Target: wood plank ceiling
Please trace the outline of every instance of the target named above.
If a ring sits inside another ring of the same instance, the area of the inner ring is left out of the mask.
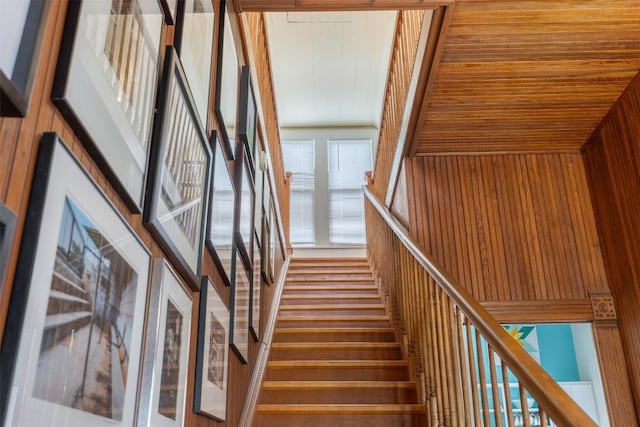
[[[410,154],[425,155],[449,153],[520,152],[558,152],[579,150],[616,100],[640,69],[640,0],[501,0],[497,1],[456,1],[449,14],[449,21],[442,46],[440,61],[432,75],[421,111]]]
[[[241,10],[249,11],[322,10],[345,10],[401,8],[427,8],[448,4],[447,22],[432,72],[409,153],[413,155],[512,152],[575,152],[579,150],[613,104],[640,69],[640,1],[635,0],[355,0],[235,0]]]

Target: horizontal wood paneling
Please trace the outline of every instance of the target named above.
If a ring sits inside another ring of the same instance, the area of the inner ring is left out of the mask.
[[[33,97],[28,114],[24,119],[0,117],[0,200],[18,214],[18,219],[12,254],[8,266],[4,289],[0,285],[0,342],[4,332],[7,312],[12,288],[23,284],[13,283],[18,251],[25,220],[39,142],[43,133],[49,131],[57,132],[88,171],[151,252],[153,257],[166,257],[161,248],[142,223],[142,215],[132,215],[113,188],[83,147],[71,128],[49,99],[65,20],[67,1],[54,1],[51,6],[33,92]],[[192,320],[191,343],[188,376],[185,425],[196,427],[210,427],[224,425],[234,426],[238,425],[250,376],[259,346],[250,339],[249,364],[242,365],[233,352],[229,352],[229,381],[226,424],[193,413],[193,404],[196,346],[198,293],[193,292],[194,316]],[[229,304],[229,288],[223,285],[210,254],[205,251],[203,262],[203,274],[209,275],[217,285],[224,301]],[[262,286],[262,319],[265,319],[273,297],[273,287]],[[278,167],[277,156],[272,155],[275,164],[273,171],[277,181],[284,182],[282,167]],[[219,129],[213,111],[209,111],[209,129]],[[276,262],[276,272],[281,268],[283,257],[278,244]],[[172,27],[165,27],[166,42],[171,43],[173,32]],[[215,1],[216,12],[219,12],[219,1]],[[270,115],[271,126],[278,126],[273,124],[274,117]],[[211,97],[215,90],[212,86]],[[142,390],[142,395],[149,392]]]
[[[419,41],[422,24],[425,15],[424,11],[417,11],[403,11],[398,14],[396,29],[383,107],[377,151],[375,159],[374,174],[371,188],[378,198],[384,199],[386,195],[403,117]]]
[[[638,308],[640,304],[640,240],[640,149],[640,74],[628,89],[592,136],[584,151],[584,158],[602,245],[603,255],[613,297],[616,305],[636,407],[640,409],[640,312]]]
[[[456,1],[433,82],[426,97],[419,131],[413,143],[413,153],[424,156],[435,153],[538,152],[576,152],[587,140],[593,130],[640,68],[640,4],[635,0],[555,0],[497,1]]]
[[[607,284],[582,160],[579,154],[555,154],[521,155],[450,156],[414,157],[412,167],[412,232],[427,253],[432,255],[481,302],[508,302],[585,300],[589,289],[606,288]]]

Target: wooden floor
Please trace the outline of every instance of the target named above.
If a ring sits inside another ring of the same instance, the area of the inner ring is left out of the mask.
[[[408,365],[405,361],[375,284],[367,261],[363,259],[299,259],[292,262],[284,289],[265,379],[262,386],[256,421],[256,426],[339,426],[396,427],[425,425],[424,406],[417,403],[416,385],[410,380]]]

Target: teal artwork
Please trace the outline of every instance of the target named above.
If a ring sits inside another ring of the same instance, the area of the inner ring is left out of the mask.
[[[540,353],[536,326],[532,325],[502,325],[505,329],[517,342],[521,344],[526,351],[540,364]]]

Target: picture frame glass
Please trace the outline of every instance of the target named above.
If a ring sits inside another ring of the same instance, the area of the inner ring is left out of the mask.
[[[211,158],[211,153],[207,141],[199,124],[192,100],[176,55],[174,49],[168,49],[166,73],[158,124],[154,136],[156,146],[153,157],[155,172],[154,180],[150,184],[151,190],[144,218],[151,224],[155,233],[159,235],[180,268],[190,279],[190,285],[196,288],[199,284],[200,265],[204,241],[204,227],[207,211]]]
[[[253,255],[251,288],[250,295],[251,299],[250,304],[250,331],[255,341],[259,341],[260,337],[261,296],[261,265],[260,248],[255,235],[254,236]]]
[[[99,165],[110,178],[129,207],[135,212],[139,212],[142,205],[148,153],[151,139],[160,64],[160,47],[164,20],[162,10],[157,0],[120,0],[111,2],[83,1],[71,2],[66,25],[69,30],[63,42],[62,51],[69,51],[70,55],[62,55],[57,68],[53,93],[53,100]],[[77,21],[69,22],[76,15]]]
[[[234,253],[234,274],[231,305],[232,327],[230,333],[230,346],[238,356],[243,364],[248,363],[249,310],[250,290],[251,277],[244,264],[240,253],[237,249]]]
[[[232,266],[234,223],[235,192],[231,176],[222,148],[220,139],[212,135],[211,139],[215,147],[213,175],[209,213],[207,245],[213,253],[222,277],[226,284],[230,285]]]
[[[196,106],[203,129],[207,128],[211,73],[213,46],[213,37],[215,22],[215,12],[211,0],[185,0],[181,5],[177,28],[177,48]]]
[[[34,259],[30,272],[22,271],[16,279],[28,289],[24,319],[22,325],[7,325],[20,331],[12,382],[10,399],[14,404],[5,425],[26,426],[132,426],[135,411],[149,268],[150,254],[117,211],[57,137],[42,140],[39,162],[48,166],[40,170],[33,185],[46,185],[46,198],[42,203],[40,224],[26,224],[25,238],[30,242],[21,256]],[[44,195],[32,195],[32,207],[35,199]]]
[[[262,234],[262,226],[263,204],[263,190],[265,185],[264,180],[265,174],[260,167],[257,167],[255,171],[255,203],[254,214],[254,228],[258,244],[259,245],[261,244]]]
[[[0,40],[2,40],[2,49],[0,49],[0,116],[26,116],[29,104],[38,61],[40,54],[43,34],[49,7],[46,2],[34,0],[4,0],[0,17]]]
[[[216,102],[215,109],[221,126],[222,136],[229,159],[233,161],[237,127],[237,117],[240,76],[239,59],[235,44],[231,22],[227,8],[224,0],[222,0],[220,22],[221,28],[219,34],[218,70],[216,94]]]
[[[209,277],[204,277],[201,288],[200,313],[198,336],[198,344],[196,377],[196,390],[194,403],[196,412],[206,415],[222,422],[226,421],[226,406],[227,400],[229,337],[230,312],[224,303],[213,282]]]
[[[241,179],[239,183],[240,189],[240,200],[238,230],[248,260],[252,259],[251,245],[253,240],[254,220],[254,206],[255,200],[254,185],[246,155],[241,155],[244,159],[242,164]]]

